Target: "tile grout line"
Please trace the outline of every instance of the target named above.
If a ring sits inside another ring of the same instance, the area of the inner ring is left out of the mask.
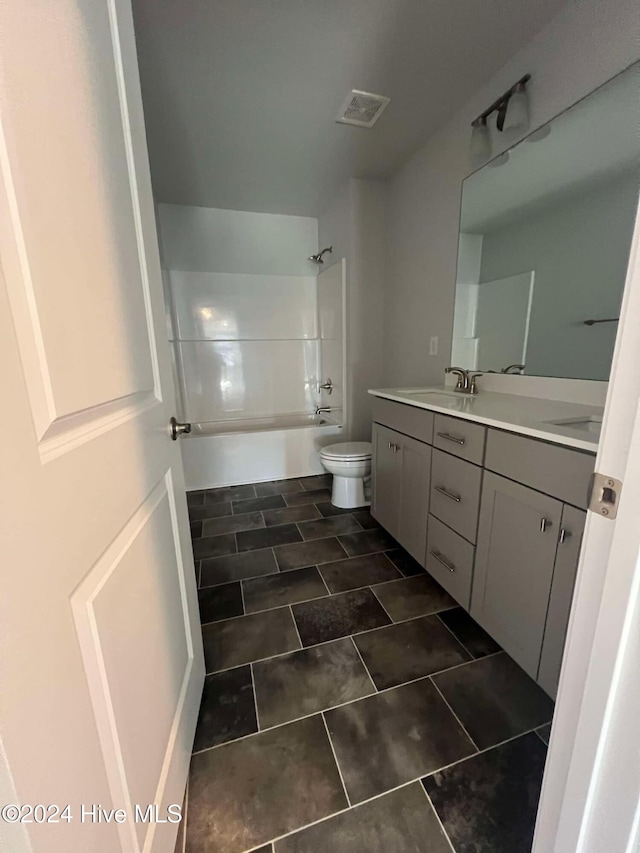
[[[345,814],[350,811],[354,811],[360,807],[381,798],[386,795],[397,791],[416,783],[419,779],[414,779],[407,783],[403,783],[387,791],[382,792],[370,798],[343,809],[337,811],[288,832],[275,838],[270,842],[266,843],[273,845],[275,850],[275,843],[283,840],[298,833]],[[254,853],[261,848],[253,848]]]
[[[302,649],[314,648],[326,645],[332,642],[352,636],[360,636],[364,634],[391,628],[396,625],[404,624],[418,619],[425,618],[425,616],[419,616],[387,625],[383,625],[376,628],[368,629],[347,634],[317,643],[306,646],[302,645]],[[440,670],[425,676],[421,676],[412,680],[417,680],[444,672],[448,669],[453,669],[473,663],[479,660],[484,660],[499,654],[506,654],[501,648],[498,652],[494,652],[479,659],[473,659],[462,662],[446,669]],[[295,649],[256,659],[254,662],[261,662],[268,659],[280,657],[293,651],[300,651]],[[208,628],[208,626],[243,618],[241,615],[237,617],[231,617],[217,622],[205,623]],[[237,668],[237,667],[246,664],[237,664],[231,667],[226,667],[215,672],[222,672]],[[290,608],[295,605],[281,605],[270,610]],[[310,601],[321,600],[319,601],[327,600],[328,596],[324,596],[319,599],[311,599]],[[246,616],[251,616],[259,614],[250,613]],[[272,612],[270,611],[259,611],[258,613]],[[432,616],[437,614],[426,614]],[[305,603],[309,602],[300,602],[300,604]],[[545,725],[545,723],[539,725]]]
[[[241,598],[242,611],[242,615],[248,615],[246,609],[244,595],[243,582],[242,580],[239,582]],[[239,618],[237,617],[227,617],[230,618]],[[215,620],[218,621],[227,621],[225,620]],[[214,624],[212,623],[203,623],[206,624]],[[203,625],[201,622],[201,629]]]
[[[436,809],[428,794],[424,785],[420,781],[420,786],[427,801],[442,831],[445,838],[448,843],[452,853],[456,853],[455,849],[452,842]]]
[[[302,641],[294,614],[292,609],[292,605],[290,603],[288,606],[290,613],[295,629],[298,640],[300,643],[300,649],[296,650],[298,651],[304,650],[305,647]]]
[[[486,748],[476,753],[413,778],[348,807],[337,811],[276,837],[266,844],[274,844],[290,836],[358,808],[390,794],[417,783],[425,790],[422,780],[448,769],[467,760],[472,760],[484,753],[524,736],[535,732],[534,728],[492,746]],[[255,851],[260,849],[265,843],[251,849]],[[253,734],[244,737],[256,736]]]
[[[234,583],[243,583],[249,581],[265,578],[285,575],[306,569],[315,568],[318,572],[329,595],[321,595],[300,601],[292,602],[292,604],[296,604],[307,603],[312,601],[326,599],[329,597],[335,598],[337,596],[366,589],[370,589],[387,614],[389,615],[379,598],[375,593],[374,587],[396,582],[396,580],[356,587],[345,590],[335,592],[331,592],[322,573],[321,568],[331,563],[323,563],[314,565],[304,566],[297,569],[291,569],[283,571],[270,572],[269,574],[257,575],[239,579],[226,581],[219,584],[213,584],[201,589],[212,589]],[[399,624],[417,618],[421,618],[425,616],[436,615],[446,612],[457,607],[454,603],[454,606],[427,612],[400,620],[392,620],[392,624]],[[253,613],[262,613],[288,605],[278,604],[271,607],[266,607]],[[226,617],[223,619],[217,620],[213,620],[213,622],[220,622],[227,621],[231,618],[240,618],[238,617]],[[457,637],[454,636],[457,642],[462,645]],[[200,625],[212,624],[212,622],[207,622]],[[401,578],[397,580],[408,580],[405,578]],[[272,548],[262,550],[273,550]],[[445,625],[450,632],[452,631]]]
[[[439,622],[444,626],[451,635],[456,642],[469,656],[471,660],[483,659],[481,658],[476,658],[471,652],[464,644],[447,624],[439,617],[439,613],[448,611],[439,611],[435,614],[438,618]]]
[[[319,566],[317,564],[315,567],[317,572],[320,577],[325,588],[327,590],[328,596],[331,596],[332,594],[321,571]],[[325,596],[320,596],[317,598],[323,598],[327,596]],[[311,599],[309,600],[313,600],[315,599]]]
[[[349,636],[349,640],[350,639],[363,666],[370,680],[376,694],[380,692],[379,691],[373,679],[361,653],[356,644],[353,636]],[[360,698],[365,698],[364,696]],[[352,701],[357,701],[356,699]]]
[[[282,545],[251,549],[234,554],[200,558],[202,562],[209,560],[223,560],[233,556],[246,555],[260,551],[274,550],[276,548],[281,548],[288,547],[292,545],[309,544],[321,541],[321,539],[340,538],[335,536],[327,536],[320,539],[289,543]],[[354,559],[371,556],[382,553],[383,554],[388,553],[385,551],[377,551],[364,554],[351,556],[346,553],[341,543],[339,543],[345,554],[346,555],[338,560],[329,560],[322,563],[311,563],[307,565],[298,566],[292,569],[285,569],[287,570],[277,569],[282,572],[293,571],[299,569],[322,565],[326,565],[335,562],[341,562],[347,559]],[[210,587],[221,585],[239,580],[235,579],[221,581],[213,584],[209,584]],[[381,583],[394,583],[401,580],[408,580],[408,577],[403,576],[389,581],[385,581]],[[263,576],[264,575],[252,575],[245,580]],[[277,558],[274,552],[274,557],[278,566]],[[259,528],[262,530],[271,528]],[[216,537],[207,537],[211,539]],[[273,571],[268,574],[274,574]],[[444,608],[448,610],[453,608]],[[460,606],[456,604],[452,606]],[[221,534],[224,535],[231,535],[229,534]],[[398,571],[397,567],[393,564]]]
[[[497,743],[484,748],[480,749],[474,754],[467,756],[435,770],[418,778],[422,779],[445,771],[453,767],[466,761],[475,759],[479,756],[499,747],[503,746],[529,734],[535,734],[536,730],[533,728],[509,737]]]
[[[376,687],[376,693],[371,694],[344,702],[291,719],[263,729],[260,731],[268,731],[315,716],[320,713],[325,713],[328,711],[340,708],[396,690],[411,684],[430,679],[432,675],[424,675],[400,684],[378,690]],[[249,737],[255,736],[256,733],[251,733],[225,742],[193,752],[194,755],[224,746],[225,744],[243,740]],[[289,654],[293,654],[302,651],[316,647],[306,647],[308,648],[296,649],[268,658],[261,659],[252,663],[263,663]],[[433,673],[433,675],[438,675],[460,667],[466,665],[471,662],[464,662],[449,668]],[[240,664],[228,669],[206,674],[208,675],[217,675],[223,672],[227,672],[247,665],[249,664]],[[337,642],[337,640],[333,640],[319,645],[325,645],[331,642]],[[354,638],[348,636],[340,639],[343,640]],[[528,731],[535,732],[535,728]],[[484,750],[478,750],[479,753]]]
[[[530,729],[491,746],[485,748],[471,755],[457,760],[427,773],[424,773],[371,797],[354,804],[350,808],[340,810],[311,823],[272,839],[272,844],[303,830],[323,822],[381,798],[386,795],[418,783],[428,796],[422,780],[462,763],[466,761],[474,760],[478,756],[511,742],[526,735],[535,733],[535,729]]]
[[[370,589],[376,600],[382,609],[389,619],[391,625],[398,624],[402,624],[399,622],[395,622],[389,613],[384,606],[382,602],[376,594],[372,586]],[[422,618],[422,616],[418,617],[412,617],[415,618]],[[379,626],[382,627],[390,627],[388,626]],[[405,621],[412,621],[410,620],[402,620]],[[431,615],[429,614],[423,614],[426,615]]]
[[[257,693],[254,673],[253,668],[253,662],[248,666],[250,666],[250,671],[252,686],[254,700],[254,704],[256,715],[256,721],[258,729],[258,733],[262,730],[260,724],[259,714],[257,700]]]
[[[432,684],[453,716],[460,726],[462,730],[478,753],[480,752],[479,747],[471,736],[466,727],[462,722],[431,676],[428,676]]]
[[[542,724],[542,726],[538,727],[532,731],[539,737],[542,742],[548,749],[549,745],[550,744],[546,741],[545,741],[540,732],[539,729],[547,725],[552,725],[548,723],[546,724]]]
[[[204,623],[201,623],[201,628],[214,624],[224,623],[234,619],[240,619],[244,616],[250,616],[269,612],[273,610],[277,610],[286,607],[309,603],[316,601],[327,601],[330,599],[334,599],[342,595],[346,595],[353,592],[358,592],[368,589],[374,590],[370,586],[366,586],[334,593],[329,592],[329,595],[322,595],[307,599],[292,602],[289,604],[277,604],[275,606],[237,616],[225,617],[225,618]],[[363,631],[356,631],[352,633],[355,635],[365,633],[390,627],[430,616],[436,616],[441,612],[447,611],[434,611],[409,617],[405,619],[394,621],[387,625],[383,625],[373,628],[368,628]],[[228,583],[243,583],[248,580],[256,580],[265,577],[272,577],[285,575],[289,572],[284,572],[280,573],[273,573],[270,575],[256,576],[238,581],[232,581]],[[346,634],[341,637],[337,637],[311,645],[322,645],[328,642],[345,637],[351,636],[351,634]],[[323,578],[318,566],[308,566],[303,569],[316,568],[321,578]],[[484,657],[488,657],[499,652],[494,652]],[[205,587],[202,589],[212,589],[215,587]],[[292,571],[299,571],[297,570],[289,570]],[[499,651],[503,651],[501,648]]]
[[[334,746],[330,734],[324,712],[321,712],[320,716],[321,716],[324,725],[328,740],[343,789],[348,806],[351,808],[352,804],[348,794],[346,785],[343,777],[342,770],[338,761]]]

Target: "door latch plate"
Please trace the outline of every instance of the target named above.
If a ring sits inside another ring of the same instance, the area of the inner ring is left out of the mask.
[[[588,509],[597,514],[612,520],[616,518],[622,485],[622,481],[613,477],[595,472],[592,475],[590,484]]]

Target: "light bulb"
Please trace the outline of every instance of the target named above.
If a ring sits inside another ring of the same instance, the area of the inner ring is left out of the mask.
[[[510,97],[508,103],[503,127],[503,131],[510,131],[516,133],[521,133],[526,131],[529,126],[529,114],[528,97],[525,84],[520,82]]]
[[[472,167],[475,169],[487,161],[491,154],[491,143],[489,131],[485,117],[475,120],[472,126],[472,131],[470,145],[470,156]]]

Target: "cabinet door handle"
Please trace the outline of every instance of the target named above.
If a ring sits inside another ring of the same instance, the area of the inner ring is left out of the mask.
[[[543,517],[542,517],[540,521],[540,531],[541,533],[545,533],[547,529],[548,528],[552,526],[552,522],[550,522],[547,518]]]
[[[437,432],[437,436],[457,444],[464,447],[466,440],[463,438],[458,438],[447,433],[443,432]]]
[[[434,489],[441,494],[454,502],[459,503],[463,500],[461,496],[448,491],[446,488],[439,486],[435,486]]]
[[[560,531],[559,538],[559,542],[560,544],[564,543],[567,539],[571,537],[571,531],[570,531],[563,527]]]
[[[394,453],[398,452],[399,447],[400,446],[390,441],[389,440],[388,445],[389,449]]]
[[[449,572],[454,573],[456,569],[454,565],[449,562],[440,552],[433,550],[429,550],[429,554],[435,559],[448,569]]]

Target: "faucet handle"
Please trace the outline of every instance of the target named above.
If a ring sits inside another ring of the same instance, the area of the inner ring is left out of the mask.
[[[474,395],[478,393],[478,389],[476,383],[476,379],[484,374],[481,372],[474,373],[469,374],[469,393]]]

